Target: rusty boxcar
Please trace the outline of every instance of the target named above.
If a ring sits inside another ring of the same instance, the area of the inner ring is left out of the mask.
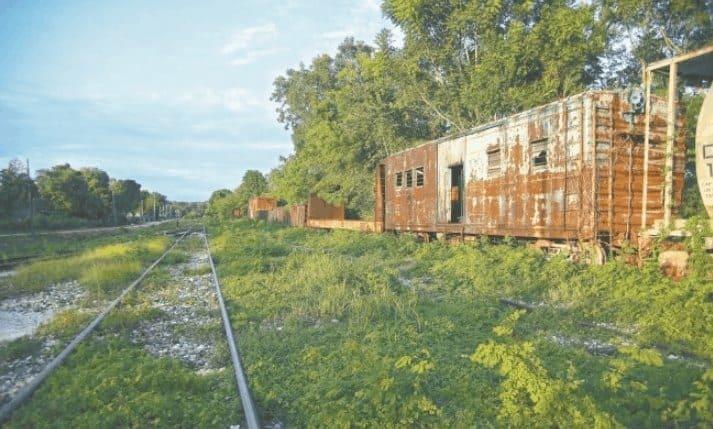
[[[250,199],[248,203],[248,217],[251,219],[258,219],[267,220],[269,212],[273,210],[277,207],[277,200],[272,197],[262,196],[258,196]]]
[[[664,162],[666,142],[666,100],[655,96],[651,100],[650,147],[646,164],[644,149],[644,120],[638,106],[630,104],[627,91],[589,91],[480,126],[459,135],[451,136],[396,153],[384,159],[376,174],[375,223],[388,231],[411,231],[419,233],[506,236],[536,239],[547,242],[592,242],[618,247],[628,242],[636,243],[639,233],[663,217]],[[684,182],[685,144],[680,131],[675,139],[673,159],[673,212],[680,206]],[[647,182],[646,225],[642,225],[643,184]],[[679,122],[676,130],[684,130]]]

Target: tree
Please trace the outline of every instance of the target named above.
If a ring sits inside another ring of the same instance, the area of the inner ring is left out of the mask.
[[[268,182],[264,175],[259,170],[247,170],[244,174],[241,183],[235,191],[234,193],[236,198],[235,200],[236,206],[246,210],[250,198],[264,194],[268,189]]]
[[[110,178],[106,172],[97,168],[91,167],[79,169],[87,183],[89,194],[86,202],[85,213],[89,218],[96,219],[103,219],[108,218],[111,214],[111,192],[109,187],[110,183]]]
[[[38,170],[37,183],[41,196],[50,210],[62,212],[72,216],[85,217],[87,213],[86,207],[89,194],[89,187],[85,178],[79,171],[72,169],[69,164],[55,165],[49,169]]]
[[[210,197],[208,202],[208,206],[206,210],[206,214],[212,216],[218,216],[221,211],[220,204],[226,198],[233,195],[232,191],[228,189],[220,189],[213,192]]]
[[[114,205],[116,211],[116,215],[120,217],[124,217],[138,207],[141,196],[141,185],[133,180],[119,180],[113,179],[110,183],[110,189],[113,195]]]
[[[30,196],[36,197],[37,193],[37,187],[25,170],[24,166],[20,160],[16,159],[10,161],[7,168],[0,170],[0,217],[7,218],[11,217],[24,210],[29,212],[29,202]]]
[[[405,35],[402,49],[393,48],[389,31],[379,32],[374,47],[351,38],[344,39],[334,57],[323,54],[275,79],[272,100],[279,103],[278,119],[292,134],[294,152],[268,175],[271,194],[289,202],[301,202],[312,192],[333,203],[344,203],[351,209],[367,215],[372,205],[373,170],[381,159],[399,150],[461,130],[592,88],[636,83],[641,63],[701,46],[713,39],[713,0],[596,0],[589,2],[570,0],[383,0],[382,11]]]

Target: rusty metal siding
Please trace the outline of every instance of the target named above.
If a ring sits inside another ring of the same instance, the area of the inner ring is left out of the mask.
[[[625,241],[636,242],[643,227],[649,228],[664,217],[664,199],[663,192],[665,176],[666,100],[658,97],[652,97],[651,102],[650,149],[649,155],[647,205],[647,226],[642,225],[641,212],[642,208],[644,165],[644,124],[642,116],[633,116],[633,123],[629,114],[631,107],[624,97],[613,97],[606,99],[600,96],[599,103],[611,103],[613,121],[598,108],[597,141],[606,142],[608,134],[612,140],[611,149],[604,144],[599,146],[603,151],[597,155],[606,162],[597,165],[600,186],[598,190],[598,230],[615,245],[622,245]],[[685,146],[683,121],[679,115],[676,126],[679,131],[674,144],[673,185],[673,213],[677,212],[682,200],[685,160]]]
[[[314,194],[311,193],[307,204],[307,219],[338,220],[343,220],[345,217],[345,209],[343,205],[333,205],[328,203]]]
[[[434,142],[416,147],[410,150],[401,152],[388,158],[384,162],[384,193],[385,197],[384,218],[384,229],[391,230],[434,231],[435,225],[437,178],[436,174],[437,150],[437,144]],[[424,169],[422,186],[416,186],[415,180],[411,187],[406,186],[406,178],[402,176],[403,182],[401,186],[396,186],[396,173],[403,173],[420,167]]]
[[[278,223],[287,225],[291,225],[290,210],[286,207],[276,207],[268,212],[267,220],[272,223]]]
[[[277,207],[277,202],[275,198],[270,197],[258,196],[250,199],[248,205],[248,217],[251,219],[267,219],[267,213]],[[261,212],[266,212],[262,215]]]
[[[396,154],[386,159],[385,226],[387,230],[408,230],[541,238],[590,240],[596,238],[610,239],[616,245],[635,240],[641,228],[641,201],[643,182],[643,115],[631,115],[623,92],[607,91],[590,91],[523,112],[477,128],[465,135],[443,139]],[[665,135],[665,100],[654,97],[652,101],[651,143],[648,188],[649,226],[663,217],[663,195]],[[465,180],[465,195],[462,223],[450,223],[451,177],[449,167],[462,163]],[[419,165],[426,165],[427,186],[422,190],[396,188],[394,181],[395,172],[414,168]],[[674,206],[680,205],[683,185],[684,143],[680,134],[675,144],[674,181]],[[534,161],[546,149],[546,166]]]
[[[374,207],[374,220],[380,231],[383,231],[385,213],[386,171],[386,167],[383,163],[378,165],[375,172],[374,189],[375,198]]]
[[[307,215],[307,208],[306,204],[295,204],[290,206],[290,225],[297,227],[303,227],[306,225]]]

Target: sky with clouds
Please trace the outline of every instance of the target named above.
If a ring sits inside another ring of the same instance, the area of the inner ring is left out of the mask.
[[[215,188],[235,188],[246,169],[258,169],[266,173],[277,164],[279,155],[288,155],[292,149],[289,133],[276,121],[275,106],[269,99],[275,77],[323,52],[333,54],[344,37],[351,36],[371,43],[380,28],[394,28],[382,15],[378,0],[184,1],[107,0],[47,2],[20,0],[0,0],[0,164],[5,165],[13,158],[30,159],[32,171],[68,161],[74,167],[95,166],[106,170],[112,177],[137,179],[145,189],[160,191],[173,200],[192,201],[205,200]]]

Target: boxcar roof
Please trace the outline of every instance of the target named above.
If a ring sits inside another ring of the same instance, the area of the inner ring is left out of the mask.
[[[460,132],[448,134],[437,139],[428,141],[415,146],[404,149],[394,153],[384,158],[387,159],[420,147],[432,144],[438,144],[478,133],[486,130],[504,125],[518,117],[527,116],[532,116],[536,115],[542,111],[564,102],[583,97],[589,94],[597,94],[616,93],[624,90],[590,90],[557,100],[546,104],[531,108],[527,110],[512,114],[506,117],[494,120],[468,129]]]

